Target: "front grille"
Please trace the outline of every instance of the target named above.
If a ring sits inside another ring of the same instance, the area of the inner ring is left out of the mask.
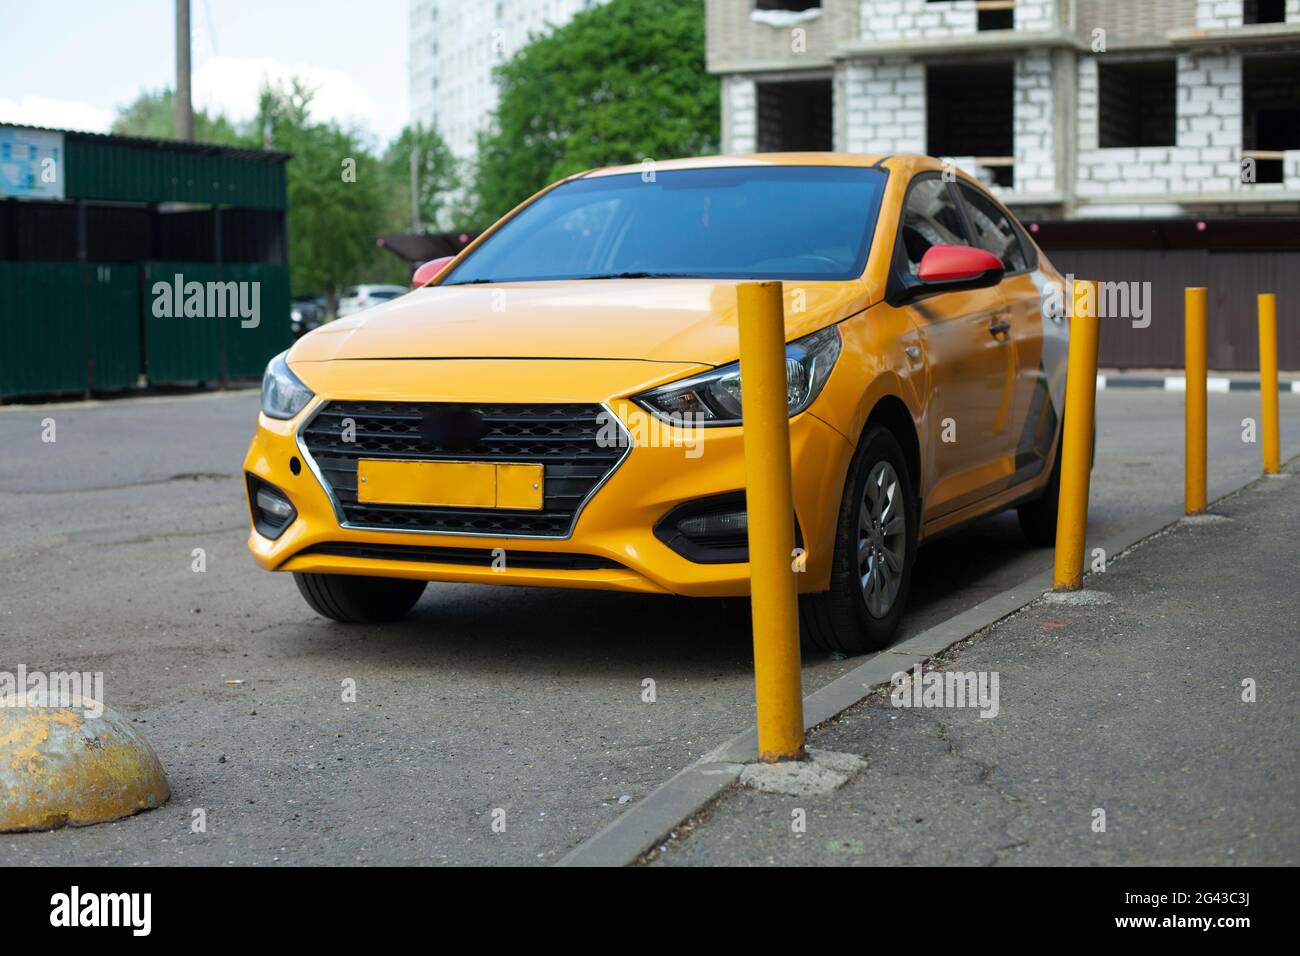
[[[468,406],[431,403],[325,402],[324,403],[299,433],[303,447],[315,464],[347,526],[380,530],[497,536],[567,537],[582,505],[597,486],[614,470],[627,450],[625,441],[607,441],[614,418],[600,405],[550,404],[473,405],[483,418],[484,433],[471,448],[446,449],[430,443],[420,432],[425,414]],[[544,464],[543,505],[541,511],[380,505],[357,502],[357,460],[364,459],[538,463]],[[343,441],[346,420],[353,422],[355,441]]]
[[[594,555],[558,552],[527,551],[512,548],[502,552],[496,549],[435,547],[377,544],[358,544],[342,542],[330,542],[309,546],[294,556],[326,555],[376,560],[388,560],[460,565],[489,568],[500,557],[506,568],[567,570],[571,571],[621,569],[622,565],[610,559]]]

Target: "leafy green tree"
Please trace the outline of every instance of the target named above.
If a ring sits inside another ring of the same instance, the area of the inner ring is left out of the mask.
[[[119,109],[110,131],[115,134],[160,139],[175,138],[174,93],[169,87],[155,91],[144,91],[129,105]],[[194,110],[194,133],[196,142],[230,145],[240,142],[241,135],[234,124],[222,114],[213,115],[204,110]]]
[[[705,25],[703,0],[612,0],[608,4],[577,14],[568,24],[545,36],[535,38],[496,71],[502,93],[490,129],[480,137],[469,224],[484,227],[547,183],[591,167],[712,153],[718,148],[719,82],[705,67]]]
[[[455,163],[436,131],[409,127],[377,157],[362,131],[310,118],[314,90],[296,78],[286,84],[263,86],[255,118],[237,125],[199,110],[194,114],[197,141],[280,150],[293,154],[286,166],[291,283],[294,295],[325,294],[328,313],[333,314],[338,290],[360,282],[407,283],[410,275],[406,263],[375,245],[377,233],[410,229],[410,156],[413,147],[418,155],[420,218],[426,229],[442,224],[447,196],[454,187]],[[114,133],[160,138],[174,138],[171,89],[143,93],[119,112],[112,126]]]
[[[287,86],[264,86],[252,132],[257,144],[295,154],[286,167],[291,278],[294,293],[324,292],[327,312],[333,315],[338,290],[361,281],[395,281],[407,281],[404,267],[375,245],[375,235],[383,229],[386,196],[390,188],[383,164],[371,155],[361,132],[331,123],[313,123],[309,117],[313,91],[296,78]]]
[[[386,225],[392,232],[412,231],[411,186],[412,154],[414,150],[417,181],[417,205],[419,225],[423,231],[439,231],[452,226],[448,218],[448,198],[456,184],[456,165],[452,155],[436,129],[419,124],[407,127],[387,146],[382,159],[386,181]]]

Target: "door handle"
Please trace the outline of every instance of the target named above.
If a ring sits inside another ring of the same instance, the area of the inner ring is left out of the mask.
[[[1007,319],[1007,313],[998,313],[992,318],[988,327],[989,333],[996,339],[1002,340],[1003,335],[1009,335],[1011,327]]]

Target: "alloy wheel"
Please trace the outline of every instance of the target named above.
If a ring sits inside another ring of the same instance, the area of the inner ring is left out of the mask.
[[[880,461],[870,470],[859,511],[858,544],[857,558],[862,594],[869,613],[876,618],[883,618],[889,613],[897,598],[902,584],[906,546],[906,504],[901,483],[893,467],[886,461]]]

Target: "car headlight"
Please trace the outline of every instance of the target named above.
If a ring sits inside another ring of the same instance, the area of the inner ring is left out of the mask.
[[[666,385],[634,397],[634,401],[658,417],[677,423],[686,422],[720,426],[741,424],[742,402],[740,368],[737,362]],[[789,414],[793,416],[807,408],[821,391],[841,351],[841,337],[837,326],[832,326],[787,344],[786,351],[787,401]]]
[[[287,351],[273,358],[267,366],[262,385],[262,412],[269,417],[283,420],[292,419],[304,408],[313,397],[313,393],[297,378],[289,368],[285,359]]]

